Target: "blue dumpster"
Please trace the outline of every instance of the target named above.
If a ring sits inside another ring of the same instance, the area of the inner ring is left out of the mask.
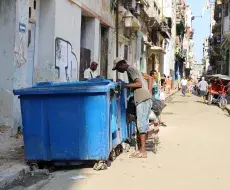
[[[42,161],[83,160],[107,160],[111,151],[113,146],[120,143],[116,138],[117,129],[115,121],[116,119],[116,106],[113,92],[116,84],[105,80],[103,81],[88,82],[90,81],[67,83],[40,83],[33,87],[19,90],[14,90],[14,95],[19,95],[21,106],[23,128],[25,149],[25,155],[28,161]]]
[[[122,136],[122,140],[123,142],[127,140],[128,138],[128,133],[127,129],[128,130],[126,121],[126,117],[127,101],[127,89],[123,89],[121,92],[119,105],[120,105],[121,120]]]

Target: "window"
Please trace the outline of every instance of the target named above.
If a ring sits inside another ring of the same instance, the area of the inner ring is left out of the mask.
[[[29,18],[31,18],[31,13],[32,15],[31,8],[31,7],[29,7]]]
[[[36,10],[36,0],[34,0],[34,10]]]

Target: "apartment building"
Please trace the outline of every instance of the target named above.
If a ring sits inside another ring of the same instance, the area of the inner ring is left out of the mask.
[[[0,125],[4,125],[9,126],[16,130],[21,125],[20,106],[18,98],[13,96],[12,90],[20,88],[29,87],[38,82],[50,81],[59,82],[68,82],[82,80],[84,70],[89,67],[91,61],[95,61],[99,63],[99,72],[101,76],[115,80],[117,79],[116,72],[112,71],[113,61],[117,55],[126,59],[129,63],[137,68],[144,73],[149,73],[153,68],[163,73],[174,69],[173,46],[169,45],[171,40],[171,36],[176,32],[176,25],[170,15],[166,10],[173,8],[174,1],[148,0],[66,0],[0,0],[0,33],[1,37],[0,52]],[[119,79],[127,80],[126,74],[118,74]],[[164,62],[165,55],[168,60]],[[172,48],[169,52],[168,47]]]

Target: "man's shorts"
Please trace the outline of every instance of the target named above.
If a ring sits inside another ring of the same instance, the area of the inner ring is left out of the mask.
[[[207,91],[200,91],[200,93],[203,98],[204,95],[205,97],[207,93],[205,92]]]
[[[147,100],[138,104],[136,107],[137,123],[137,128],[139,133],[147,133],[149,129],[149,116],[151,112],[152,104],[152,100],[150,99],[148,100]]]

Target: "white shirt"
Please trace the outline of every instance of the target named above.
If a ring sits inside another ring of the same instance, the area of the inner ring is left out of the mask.
[[[182,79],[181,81],[181,85],[184,86],[188,85],[187,84],[187,80],[186,79]]]
[[[99,75],[97,70],[93,71],[89,68],[85,70],[84,73],[84,79],[88,79],[95,78]]]

